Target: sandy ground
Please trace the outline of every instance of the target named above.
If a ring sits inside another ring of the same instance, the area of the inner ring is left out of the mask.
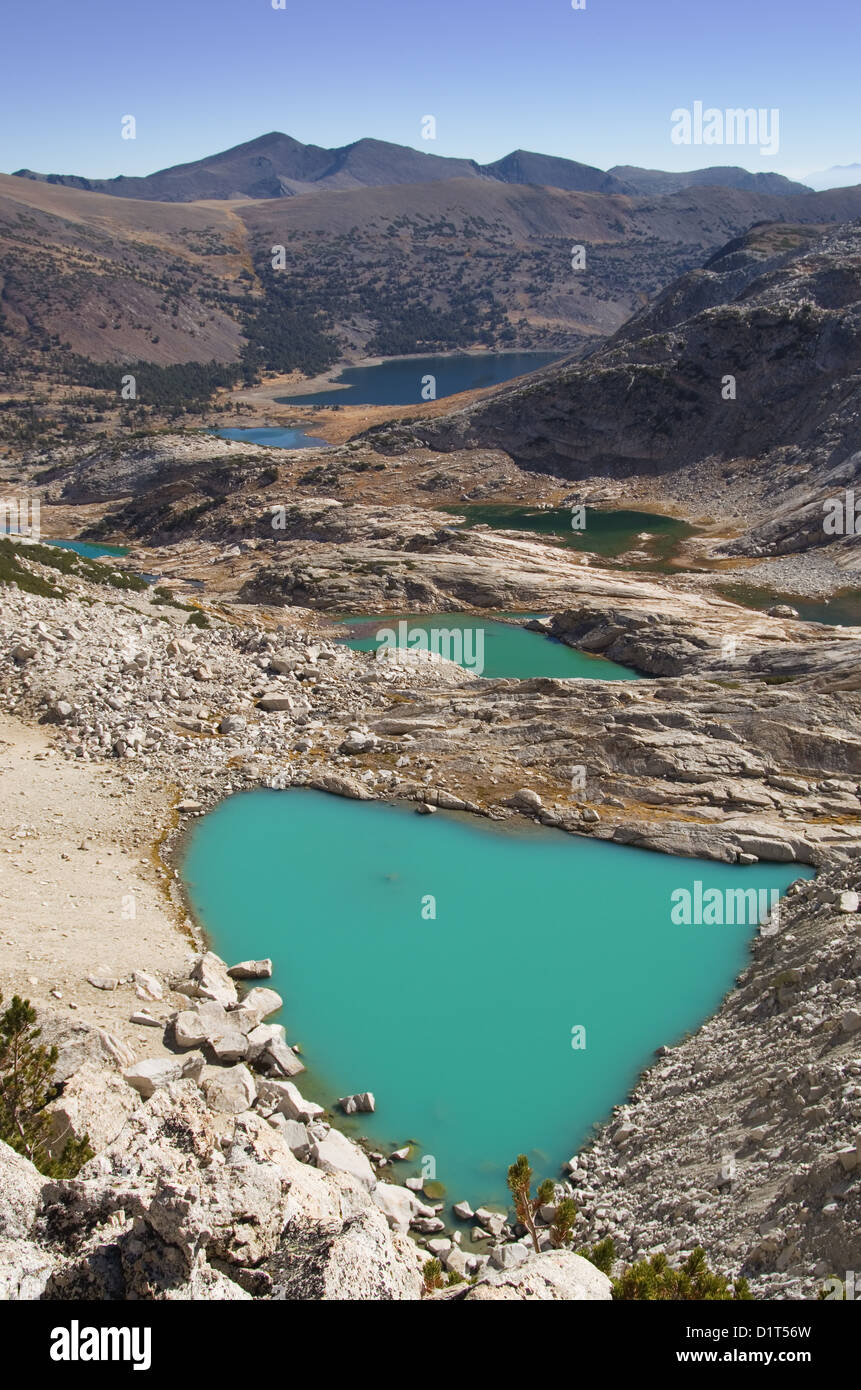
[[[130,787],[119,768],[67,761],[52,752],[50,730],[29,726],[0,713],[0,989],[8,1002],[14,991],[25,996],[37,1007],[103,1028],[130,1045],[139,1057],[163,1054],[162,1029],[131,1024],[130,1015],[142,1009],[163,1020],[177,1007],[179,996],[158,1001],[139,997],[129,977],[137,969],[163,976],[183,969],[195,951],[182,914],[171,904],[155,861],[154,843],[172,821],[169,789]],[[126,982],[109,991],[88,984],[87,975],[102,972]]]

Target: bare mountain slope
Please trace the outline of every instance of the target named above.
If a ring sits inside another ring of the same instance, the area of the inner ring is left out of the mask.
[[[54,380],[75,354],[103,363],[239,362],[250,342],[254,367],[315,372],[340,358],[478,347],[546,347],[579,352],[619,328],[648,299],[758,220],[826,223],[861,214],[861,188],[785,197],[706,187],[648,199],[529,186],[473,177],[371,188],[360,186],[319,196],[183,203],[117,197],[13,176],[0,176],[0,354],[7,369],[47,365]],[[349,164],[377,157],[373,141],[351,148]],[[587,247],[586,272],[573,271],[570,252],[577,243]],[[273,273],[271,258],[273,245],[286,247],[286,266]]]
[[[502,448],[524,466],[576,480],[591,478],[695,477],[703,469],[730,516],[744,497],[744,513],[757,512],[759,523],[733,546],[737,553],[754,554],[801,549],[830,541],[823,528],[822,498],[853,484],[859,473],[861,430],[861,221],[813,234],[806,228],[766,225],[731,243],[701,270],[685,275],[586,360],[570,359],[496,390],[478,402],[440,419],[371,432],[380,447],[396,450],[416,441],[438,449]],[[852,535],[839,545],[858,547]]]

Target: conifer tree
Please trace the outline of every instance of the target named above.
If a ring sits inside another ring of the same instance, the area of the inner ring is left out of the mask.
[[[548,1179],[541,1183],[534,1198],[531,1195],[533,1172],[526,1156],[521,1153],[513,1165],[508,1168],[507,1182],[514,1201],[515,1210],[518,1220],[526,1229],[532,1240],[535,1252],[540,1252],[536,1223],[536,1217],[541,1206],[552,1204],[555,1191],[553,1180]]]
[[[58,1055],[56,1047],[47,1047],[38,1041],[42,1032],[36,1025],[37,1015],[29,1002],[15,995],[7,1009],[0,1014],[0,1139],[28,1159],[45,1175],[53,1177],[73,1176],[92,1154],[87,1136],[68,1138],[61,1156],[52,1157],[50,1152],[51,1124],[46,1105],[57,1094],[54,1073]]]

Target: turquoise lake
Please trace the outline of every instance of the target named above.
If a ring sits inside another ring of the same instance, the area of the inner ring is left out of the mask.
[[[88,558],[97,558],[103,556],[112,556],[121,557],[128,554],[128,549],[124,547],[111,546],[80,541],[44,537],[40,536],[37,543],[71,551]],[[1,534],[13,536],[19,534],[17,531],[5,529]]]
[[[328,447],[325,440],[308,434],[301,428],[266,427],[252,428],[234,427],[210,431],[221,438],[238,442],[290,449],[296,449],[310,447]]]
[[[114,556],[121,557],[128,554],[128,549],[124,547],[110,546],[72,540],[45,539],[43,543],[60,548],[69,550],[88,558],[97,558],[105,556]]]
[[[396,1166],[394,1178],[419,1175],[422,1156],[432,1156],[447,1201],[506,1202],[505,1171],[519,1152],[527,1152],[539,1177],[553,1176],[615,1104],[621,1102],[658,1046],[675,1042],[712,1014],[746,962],[755,926],[678,926],[671,921],[671,893],[680,888],[781,890],[813,870],[794,865],[729,866],[594,842],[533,826],[517,830],[465,815],[418,816],[413,809],[301,790],[243,792],[196,823],[187,846],[183,870],[191,901],[217,952],[230,961],[271,955],[289,1041],[300,1044],[308,1071],[298,1078],[301,1092],[331,1109],[340,1095],[371,1089],[378,1113],[337,1123],[385,1150],[414,1141],[412,1160]],[[571,1046],[577,1027],[585,1028],[585,1049]]]
[[[423,379],[429,375],[435,378],[435,398],[440,399],[463,391],[489,387],[534,371],[560,358],[564,353],[555,352],[526,352],[435,355],[389,359],[376,365],[345,368],[335,380],[342,384],[308,394],[296,394],[279,398],[281,404],[324,406],[341,405],[405,405],[422,403]]]
[[[432,643],[431,633],[464,633],[460,641],[439,637],[431,648],[445,655],[461,650],[465,658],[457,663],[485,678],[559,677],[616,680],[638,679],[638,672],[608,660],[577,651],[556,640],[515,625],[464,613],[439,613],[431,615],[352,617],[339,620],[355,634],[343,642],[355,651],[375,651],[382,645],[376,634],[382,629],[395,631],[401,646],[414,647],[420,640],[409,635],[419,630],[429,634],[428,643]],[[407,623],[407,643],[400,642],[400,622]],[[476,658],[481,655],[481,670]],[[478,632],[483,635],[479,646]]]

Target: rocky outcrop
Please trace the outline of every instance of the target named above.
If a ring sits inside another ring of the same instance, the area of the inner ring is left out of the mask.
[[[367,437],[381,452],[396,454],[419,443],[445,452],[473,448],[501,448],[520,464],[575,481],[660,478],[664,496],[686,501],[697,514],[704,507],[731,525],[743,517],[747,529],[727,553],[758,555],[798,551],[830,541],[822,527],[822,502],[831,488],[850,486],[858,465],[846,463],[858,447],[861,358],[861,232],[855,221],[813,237],[805,228],[775,224],[755,227],[667,288],[590,356],[555,364],[437,419],[376,427]]]
[[[640,1079],[628,1103],[618,1107],[595,1141],[571,1161],[571,1190],[586,1225],[577,1228],[590,1242],[611,1235],[625,1262],[664,1251],[673,1262],[700,1243],[708,1250],[710,1263],[729,1275],[745,1272],[759,1298],[816,1298],[826,1277],[855,1268],[861,1207],[861,1014],[858,976],[861,963],[861,926],[857,890],[861,883],[856,860],[852,868],[796,884],[781,906],[779,929],[762,932],[752,961],[715,1017],[675,1047],[658,1049],[662,1055]]]
[[[594,570],[565,561],[570,606],[556,609],[550,630],[582,649],[636,664],[655,678],[638,682],[475,679],[449,661],[408,668],[348,651],[283,609],[282,625],[225,624],[178,639],[144,600],[113,602],[93,586],[63,603],[8,589],[0,619],[0,693],[18,713],[53,720],[59,749],[70,759],[120,759],[132,778],[163,777],[183,787],[179,816],[197,815],[229,790],[257,786],[310,786],[358,798],[391,797],[503,817],[516,812],[509,799],[518,789],[539,797],[525,812],[569,832],[734,862],[742,854],[819,864],[852,851],[859,844],[861,748],[858,632],[761,614],[671,584]],[[547,568],[548,595],[559,581],[547,546],[496,536],[485,543],[485,556],[495,552],[494,575],[517,554]],[[221,966],[211,976],[202,961],[198,978],[182,985],[189,997],[228,1010],[238,997],[236,983]],[[221,1041],[222,1057],[242,1061],[242,1044],[231,1026]],[[266,1046],[277,1067],[298,1068],[270,1035]],[[10,654],[25,639],[36,654],[21,667]],[[278,690],[278,709],[261,709],[260,696]],[[123,737],[131,728],[141,731],[137,743]],[[476,558],[466,547],[463,574]],[[223,733],[226,717],[243,723]]]
[[[602,1301],[612,1298],[610,1279],[589,1262],[572,1252],[562,1251],[549,1251],[538,1255],[528,1256],[523,1263],[513,1269],[493,1269],[484,1274],[473,1287],[467,1288],[463,1295],[464,1301],[568,1301]]]

